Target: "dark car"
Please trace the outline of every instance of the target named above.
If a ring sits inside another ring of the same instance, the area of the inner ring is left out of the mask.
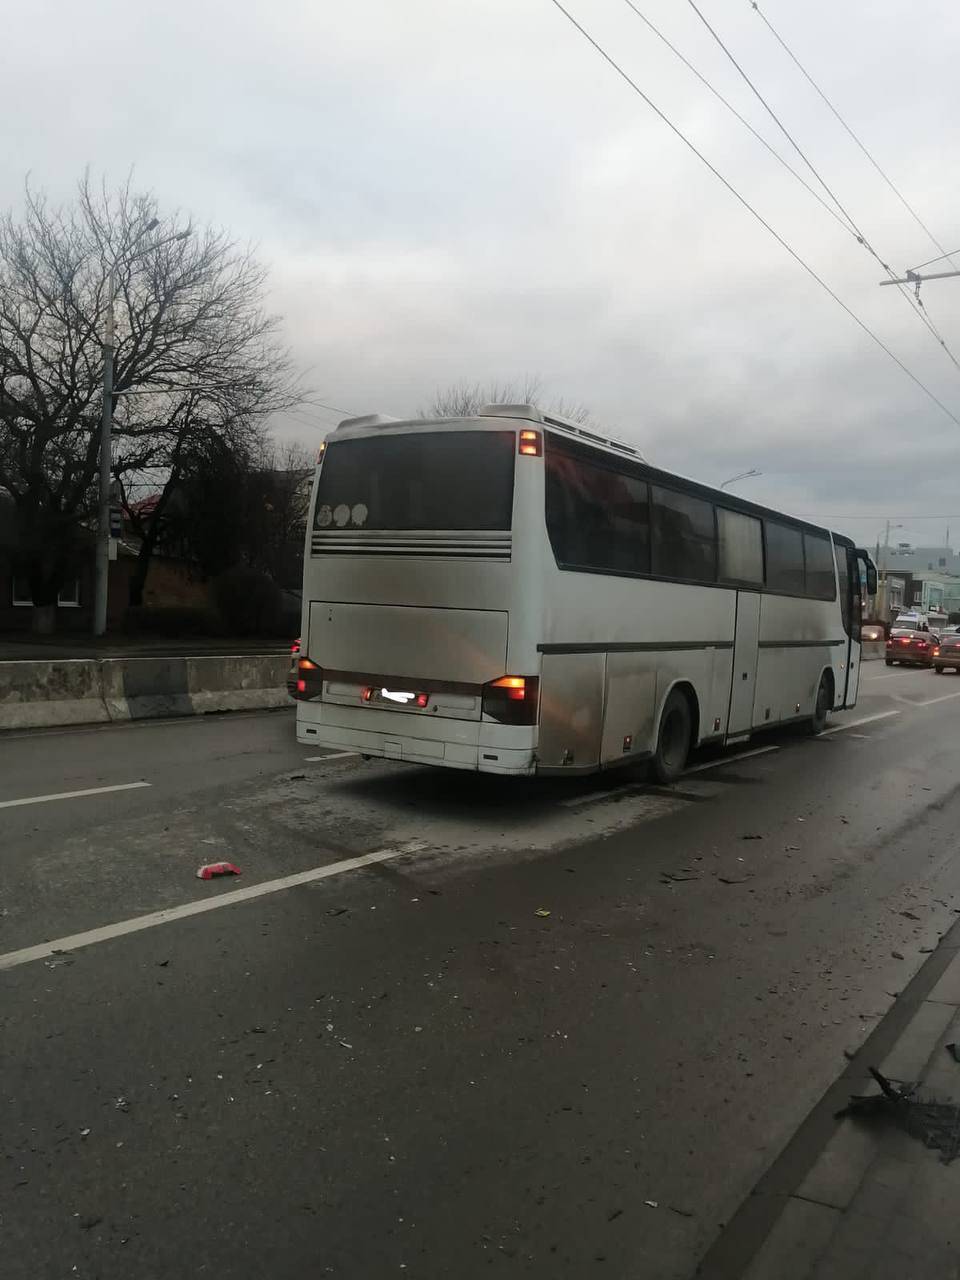
[[[939,640],[932,632],[915,629],[893,627],[886,642],[885,661],[888,666],[898,662],[907,665],[915,665],[929,667],[934,665],[934,652]]]
[[[938,645],[934,645],[933,658],[934,669],[938,674],[949,668],[960,672],[960,633],[954,631],[942,635]]]

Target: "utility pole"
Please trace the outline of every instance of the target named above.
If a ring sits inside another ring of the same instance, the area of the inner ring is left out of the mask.
[[[917,272],[908,269],[904,278],[888,279],[878,282],[882,286],[908,284],[914,284],[918,292],[921,283],[926,281],[960,276],[960,270],[956,270],[922,275]]]
[[[920,274],[922,268],[948,259],[954,266],[953,259],[960,251],[960,249],[920,264],[917,268],[907,269],[904,278],[888,279],[879,282],[881,286],[908,284],[914,285],[916,294],[919,296],[921,284],[926,281],[960,276],[960,270],[956,269],[931,273],[924,275]]]
[[[112,417],[115,326],[114,304],[115,300],[115,265],[110,265],[107,282],[107,305],[104,340],[102,346],[103,369],[102,380],[102,408],[99,459],[99,491],[95,570],[95,590],[93,632],[95,636],[103,636],[106,630],[109,571],[111,464],[112,460]]]

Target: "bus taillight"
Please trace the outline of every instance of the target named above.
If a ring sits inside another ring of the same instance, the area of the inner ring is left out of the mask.
[[[521,455],[538,457],[542,455],[542,437],[540,432],[532,430],[521,430],[519,434],[519,452]]]
[[[539,679],[532,677],[506,676],[484,685],[482,696],[482,713],[500,723],[514,725],[528,725],[537,723]]]
[[[322,692],[323,676],[321,668],[308,658],[299,658],[297,665],[296,698],[300,700],[309,700],[320,696]]]

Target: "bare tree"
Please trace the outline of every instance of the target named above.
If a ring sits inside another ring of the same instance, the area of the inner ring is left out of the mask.
[[[299,400],[286,351],[278,337],[279,319],[264,310],[265,270],[250,252],[218,229],[197,227],[180,213],[162,214],[153,193],[134,193],[129,184],[113,192],[85,175],[71,204],[56,208],[27,184],[22,214],[0,217],[0,484],[14,500],[22,571],[45,622],[52,623],[59,590],[88,542],[95,506],[101,405],[102,345],[109,271],[115,271],[117,328],[115,341],[113,470],[118,480],[153,469],[165,475],[164,494],[174,491],[184,453],[200,438],[244,441],[269,414]]]
[[[438,388],[429,403],[417,410],[422,418],[474,416],[485,403],[538,404],[544,395],[540,377],[525,375],[522,379],[515,381],[476,383],[461,382]],[[560,397],[549,397],[542,406],[546,411],[582,424],[592,423],[591,412],[582,404],[566,401]]]

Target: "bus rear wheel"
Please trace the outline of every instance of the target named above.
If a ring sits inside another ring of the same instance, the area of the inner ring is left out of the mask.
[[[652,761],[653,773],[658,781],[665,784],[673,783],[682,773],[686,765],[692,741],[693,722],[689,701],[681,691],[673,690],[668,696],[662,712],[656,749]]]

